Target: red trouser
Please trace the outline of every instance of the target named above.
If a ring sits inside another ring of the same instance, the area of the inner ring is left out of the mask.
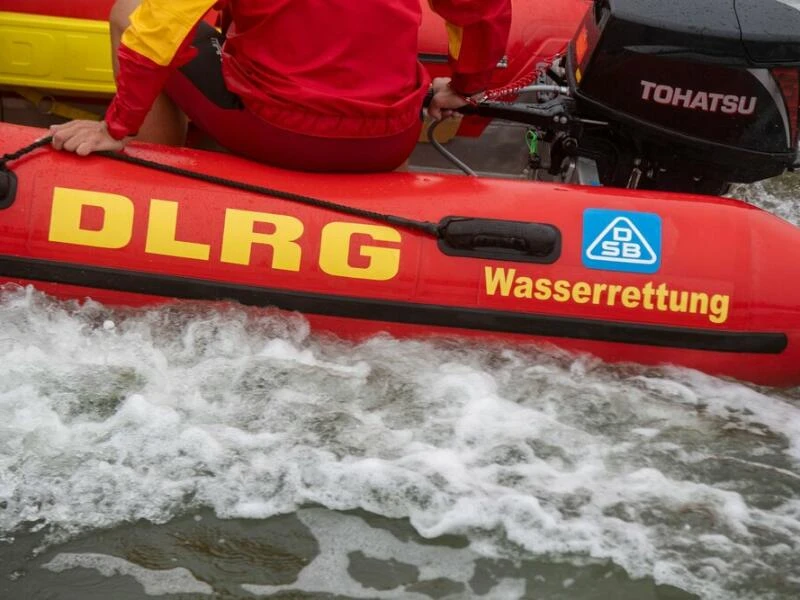
[[[265,163],[288,169],[323,172],[367,172],[390,171],[401,165],[412,152],[420,133],[421,121],[406,131],[388,137],[372,138],[325,138],[293,132],[275,127],[248,111],[237,97],[226,89],[222,75],[219,45],[221,37],[212,27],[202,23],[194,42],[199,54],[188,64],[173,73],[167,82],[165,92],[189,118],[193,124],[231,152]]]

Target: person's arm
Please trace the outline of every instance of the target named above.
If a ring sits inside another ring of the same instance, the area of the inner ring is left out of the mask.
[[[485,91],[489,84],[494,70],[505,53],[510,29],[512,8],[510,0],[429,0],[431,8],[447,22],[448,47],[449,61],[453,74],[451,85],[454,91],[464,96],[469,96]]]
[[[193,57],[191,45],[196,27],[205,14],[214,6],[217,0],[144,0],[131,16],[131,24],[123,34],[118,52],[119,68],[117,79],[117,92],[106,114],[105,120],[110,135],[116,139],[136,134],[156,98],[163,88],[171,70],[184,64]]]
[[[144,0],[130,16],[131,24],[123,34],[118,52],[119,70],[117,76],[117,91],[102,122],[86,121],[75,121],[51,127],[54,147],[85,155],[95,151],[121,149],[129,137],[136,134],[173,69],[185,64],[194,54],[191,45],[197,25],[206,13],[216,4],[216,0]]]

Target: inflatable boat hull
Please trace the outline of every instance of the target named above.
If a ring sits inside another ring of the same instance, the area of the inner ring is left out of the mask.
[[[670,363],[772,385],[800,384],[800,279],[792,257],[800,251],[799,228],[756,208],[736,200],[564,186],[513,180],[424,174],[326,175],[281,171],[226,155],[133,144],[127,152],[132,156],[364,209],[439,224],[468,217],[473,237],[466,246],[393,224],[216,185],[100,157],[81,158],[43,148],[11,164],[17,180],[15,197],[0,210],[0,281],[29,283],[64,298],[89,297],[115,304],[140,304],[174,298],[235,301],[302,312],[316,325],[350,338],[386,331],[396,335],[458,334],[554,345],[573,351],[589,352],[606,360],[659,364]],[[44,134],[41,130],[0,124],[0,154],[16,150]],[[532,223],[536,224],[528,243],[544,243],[539,254],[515,250],[516,241],[525,240]]]

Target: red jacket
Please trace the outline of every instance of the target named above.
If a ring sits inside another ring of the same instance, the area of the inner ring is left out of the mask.
[[[246,107],[276,127],[323,137],[385,137],[409,129],[417,119],[430,79],[417,59],[418,33],[422,12],[417,0],[227,0],[227,7],[232,22],[223,47],[223,73],[228,88],[240,96]],[[136,133],[171,71],[186,63],[194,54],[190,44],[197,24],[217,2],[213,0],[144,0],[131,17],[131,25],[123,35],[119,53],[120,70],[117,79],[117,93],[105,117],[110,134],[117,139]],[[481,91],[487,86],[493,70],[505,51],[511,19],[511,0],[430,0],[431,7],[446,19],[454,89],[465,94]]]

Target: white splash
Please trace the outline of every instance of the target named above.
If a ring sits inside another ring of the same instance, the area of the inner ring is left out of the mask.
[[[144,568],[120,558],[101,554],[89,553],[60,553],[52,560],[41,566],[46,569],[58,573],[71,569],[80,568],[97,570],[102,576],[109,577],[117,575],[125,575],[133,577],[142,587],[145,594],[151,596],[159,596],[171,594],[188,593],[210,595],[214,592],[211,586],[194,578],[190,571],[181,567],[165,570],[153,570]]]
[[[353,579],[348,571],[350,553],[360,552],[372,559],[383,561],[393,560],[416,567],[418,574],[413,585],[431,582],[443,576],[455,583],[461,583],[465,590],[474,574],[476,554],[469,549],[426,546],[409,541],[401,541],[388,532],[370,527],[361,519],[350,516],[331,517],[331,513],[317,509],[305,509],[298,512],[298,517],[313,533],[319,544],[319,554],[301,572],[297,580],[291,584],[271,586],[267,585],[245,584],[241,587],[254,595],[271,595],[283,592],[301,591],[309,593],[331,593],[353,598],[399,598],[430,600],[430,595],[415,592],[406,586],[399,586],[390,590],[379,590],[365,586]],[[499,600],[524,598],[525,582],[517,579],[502,579],[484,596]]]

